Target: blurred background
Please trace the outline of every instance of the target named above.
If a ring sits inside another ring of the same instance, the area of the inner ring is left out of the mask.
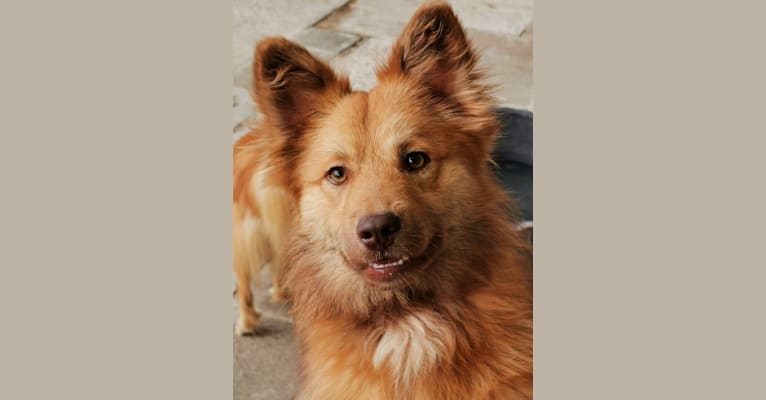
[[[329,62],[339,72],[349,75],[353,89],[368,90],[376,84],[374,70],[387,56],[393,42],[422,0],[233,0],[233,133],[235,139],[248,131],[250,125],[260,118],[251,97],[251,77],[254,47],[256,42],[268,36],[284,36],[303,45],[316,56]],[[494,157],[499,179],[520,205],[523,220],[532,220],[532,91],[533,47],[532,0],[493,0],[487,1],[449,0],[474,45],[481,53],[481,63],[489,72],[489,82],[497,85],[498,117],[503,123],[503,131]],[[269,279],[265,275],[256,293],[256,307],[262,315],[262,325],[255,336],[234,339],[234,399],[280,400],[293,398],[297,355],[292,329],[292,323],[285,306],[271,303],[267,292]],[[233,309],[234,322],[237,315],[236,303]]]
[[[240,135],[248,129],[241,123],[249,118],[257,118],[250,96],[254,43],[268,36],[283,36],[302,44],[317,56],[330,62],[337,71],[348,74],[355,89],[366,90],[375,86],[374,69],[385,58],[394,40],[406,24],[414,11],[424,1],[408,0],[313,0],[233,0],[233,80],[235,103],[235,134]],[[450,2],[475,46],[482,52],[481,62],[489,69],[489,81],[498,85],[497,96],[499,105],[521,110],[532,110],[532,40],[532,0],[493,0],[487,1],[455,0]]]

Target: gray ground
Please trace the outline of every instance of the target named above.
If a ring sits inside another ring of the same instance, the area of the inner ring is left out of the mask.
[[[247,120],[257,120],[258,116],[249,94],[252,57],[255,42],[267,36],[280,35],[300,42],[316,55],[329,61],[338,70],[348,74],[354,87],[365,91],[375,85],[374,70],[376,65],[386,57],[392,43],[421,1],[405,0],[280,0],[233,0],[233,47],[234,133],[236,138],[247,131]],[[490,81],[500,85],[496,95],[501,106],[532,111],[532,0],[491,0],[487,1],[453,0],[452,5],[474,43],[482,52],[482,61],[491,74]],[[278,400],[291,398],[294,391],[296,352],[290,319],[284,307],[270,303],[267,292],[269,278],[265,277],[256,292],[256,305],[264,317],[261,329],[255,337],[234,338],[234,399]],[[232,315],[236,320],[237,310],[234,302]]]

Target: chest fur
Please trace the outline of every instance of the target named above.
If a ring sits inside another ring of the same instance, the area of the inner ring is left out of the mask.
[[[312,399],[385,399],[408,398],[428,399],[435,398],[430,392],[433,387],[430,381],[438,376],[437,369],[455,353],[455,334],[450,324],[443,318],[426,311],[410,314],[374,328],[362,331],[348,330],[339,331],[335,324],[316,324],[306,338],[310,343],[304,356],[306,380],[302,392],[310,394]]]
[[[397,387],[407,387],[420,378],[431,373],[440,361],[450,358],[455,348],[455,335],[449,324],[438,316],[430,313],[423,312],[412,314],[394,321],[373,331],[368,338],[370,344],[372,365],[375,371],[388,374]]]

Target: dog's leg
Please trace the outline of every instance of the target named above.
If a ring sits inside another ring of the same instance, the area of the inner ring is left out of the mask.
[[[270,269],[272,276],[272,286],[269,291],[273,302],[280,303],[288,300],[288,294],[284,286],[285,265],[282,264],[282,257],[278,256],[275,256],[270,263]],[[275,253],[283,249],[275,249]]]
[[[268,243],[268,256],[263,259],[268,260],[272,279],[272,287],[269,291],[274,302],[283,302],[287,300],[288,294],[284,287],[284,277],[287,266],[285,262],[286,238],[291,217],[291,206],[290,195],[280,188],[269,188],[259,192],[258,197],[263,216],[263,231]]]
[[[259,321],[259,315],[253,307],[253,294],[251,288],[250,274],[246,267],[237,270],[237,287],[236,291],[239,305],[240,315],[235,329],[235,333],[240,336],[249,335],[254,333]]]
[[[251,268],[251,259],[255,256],[259,256],[249,244],[255,232],[253,221],[236,214],[235,210],[233,242],[234,241],[233,251],[234,271],[236,279],[236,292],[239,308],[239,316],[235,330],[235,333],[240,336],[252,334],[254,333],[259,321],[259,315],[255,310],[253,306],[254,301],[252,289],[253,278],[257,278]]]
[[[279,277],[275,274],[272,278],[272,286],[269,290],[272,300],[277,303],[285,302],[287,300],[287,296],[281,285]]]

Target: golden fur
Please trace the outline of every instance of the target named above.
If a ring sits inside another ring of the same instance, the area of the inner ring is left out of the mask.
[[[259,267],[269,261],[275,267],[277,288],[287,287],[301,349],[300,384],[297,399],[531,399],[532,395],[532,278],[530,246],[515,225],[510,201],[495,181],[488,161],[498,129],[492,101],[476,67],[476,56],[451,8],[441,2],[421,6],[398,39],[386,64],[378,70],[378,86],[368,93],[351,91],[349,82],[298,45],[281,38],[269,38],[257,45],[254,70],[256,100],[265,117],[262,125],[236,143],[234,200],[235,264],[242,315],[237,330],[241,333],[252,331],[258,322],[248,284]],[[394,214],[402,221],[389,246],[372,248],[362,242],[359,227],[365,216]],[[428,162],[416,170],[403,167],[403,159],[415,152],[427,154]],[[333,181],[327,173],[340,166],[346,171],[342,181]],[[406,266],[375,270],[372,264],[398,261]]]

